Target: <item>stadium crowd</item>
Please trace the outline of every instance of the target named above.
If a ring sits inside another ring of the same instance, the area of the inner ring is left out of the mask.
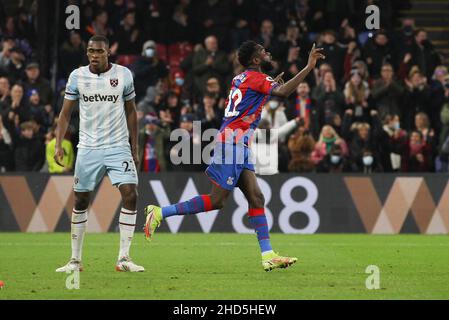
[[[273,70],[268,73],[272,78],[284,71],[284,81],[288,81],[306,65],[309,50],[313,42],[324,49],[326,57],[298,88],[296,94],[289,99],[272,98],[264,108],[259,128],[268,130],[279,129],[279,142],[268,164],[257,169],[261,173],[294,172],[447,172],[449,159],[449,74],[425,31],[416,26],[414,20],[404,17],[398,19],[398,10],[408,1],[296,0],[180,0],[158,1],[105,0],[87,1],[66,1],[80,6],[82,15],[80,30],[62,33],[59,51],[58,82],[54,91],[45,75],[49,70],[40,70],[35,54],[33,12],[22,8],[16,15],[7,16],[1,26],[0,71],[0,170],[5,171],[48,171],[54,173],[72,171],[76,155],[77,134],[79,121],[75,110],[63,147],[66,155],[64,168],[55,164],[53,158],[55,144],[54,129],[62,103],[66,79],[73,69],[86,64],[86,41],[94,34],[106,35],[111,41],[111,61],[127,66],[133,72],[139,123],[140,170],[145,172],[202,170],[207,165],[175,165],[170,160],[170,153],[177,153],[176,141],[170,141],[170,132],[179,127],[192,133],[193,121],[201,121],[202,130],[220,127],[232,78],[243,71],[237,60],[237,49],[244,40],[252,39],[262,44],[273,55]],[[381,29],[370,35],[365,29],[365,6],[376,3],[382,12]],[[206,143],[190,134],[182,138],[204,147]],[[257,140],[270,145],[273,139]]]

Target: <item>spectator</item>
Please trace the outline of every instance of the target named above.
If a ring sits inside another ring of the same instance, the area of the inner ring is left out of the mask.
[[[317,172],[322,173],[336,173],[351,172],[351,168],[350,163],[347,156],[344,155],[341,146],[337,144],[334,144],[331,149],[329,154],[327,154],[317,167]]]
[[[36,62],[32,62],[27,64],[25,72],[26,74],[26,79],[24,83],[24,88],[26,95],[33,90],[37,90],[38,94],[39,92],[40,100],[43,105],[53,105],[53,92],[50,85],[49,81],[40,75],[40,70],[39,66]]]
[[[62,78],[68,78],[71,71],[83,65],[86,55],[86,44],[82,41],[81,36],[77,31],[73,31],[69,33],[69,37],[62,45],[60,49],[59,68],[60,74]]]
[[[288,168],[289,172],[296,172],[300,173],[307,172],[313,172],[315,169],[315,163],[312,156],[313,152],[315,148],[315,142],[312,136],[308,134],[304,127],[299,127],[295,133],[290,136],[288,143],[288,148],[291,156],[291,160],[289,161]]]
[[[383,130],[388,134],[389,140],[384,146],[390,146],[391,151],[390,158],[391,170],[395,172],[399,171],[401,167],[401,158],[400,151],[395,150],[394,146],[401,145],[403,141],[407,139],[407,132],[400,127],[400,119],[398,115],[387,115],[384,120]],[[386,165],[384,167],[388,169],[389,165]]]
[[[346,71],[345,69],[345,81],[349,81],[351,77],[354,72],[358,72],[362,79],[362,81],[367,83],[369,88],[372,86],[372,80],[369,73],[367,64],[362,60],[356,60],[351,64],[351,68]]]
[[[53,129],[48,133],[49,137],[47,139],[49,140],[45,148],[46,159],[49,173],[68,173],[72,171],[74,165],[75,155],[72,143],[70,137],[71,134],[69,129],[66,134],[62,141],[62,147],[64,152],[64,156],[62,160],[63,166],[59,166],[54,159],[55,150],[56,142],[56,138]]]
[[[420,131],[413,131],[410,136],[410,138],[402,147],[402,152],[401,156],[402,162],[401,168],[403,172],[428,172],[431,168],[431,155],[432,151],[430,145],[426,144]]]
[[[392,114],[397,114],[402,116],[401,110],[399,107],[402,97],[404,91],[402,87],[394,80],[394,73],[392,65],[387,63],[382,66],[381,71],[381,78],[373,83],[373,87],[371,92],[375,109],[378,110],[380,117],[383,118],[387,115]]]
[[[206,87],[205,94],[208,94],[214,97],[215,100],[217,100],[217,105],[220,109],[224,109],[225,101],[224,97],[223,96],[220,83],[218,78],[214,77],[212,77],[206,80]]]
[[[426,78],[424,76],[419,70],[418,68],[414,67],[410,72],[409,78],[405,80],[406,86],[402,112],[403,126],[407,131],[413,129],[414,120],[416,114],[422,112],[429,113],[430,88],[428,87]]]
[[[285,39],[282,44],[282,50],[283,69],[285,73],[284,78],[287,81],[294,77],[299,71],[305,67],[308,57],[308,51],[304,48],[310,48],[309,42],[301,36],[299,27],[293,19],[290,24],[287,26]],[[308,76],[309,78],[313,76]]]
[[[368,98],[370,93],[368,83],[362,80],[362,78],[357,69],[353,70],[350,80],[345,84],[344,94],[347,106],[354,111],[354,117],[360,121],[369,121],[369,113]]]
[[[271,20],[266,19],[261,22],[260,28],[260,32],[259,36],[255,40],[256,42],[261,44],[265,48],[267,52],[270,52],[275,60],[281,59],[282,55],[281,44],[277,39],[274,33],[274,26]]]
[[[322,62],[319,67],[314,69],[315,82],[315,86],[318,86],[322,84],[326,73],[331,72],[332,74],[332,68],[330,64],[323,62]]]
[[[9,79],[11,83],[15,83],[23,78],[23,77],[25,66],[24,67],[25,57],[22,50],[18,47],[14,47],[10,49],[10,58],[9,62],[5,68],[4,69],[5,74]]]
[[[29,106],[24,98],[24,90],[21,84],[15,84],[11,90],[11,95],[9,99],[7,99],[5,103],[6,107],[4,111],[4,116],[10,124],[9,131],[14,126],[14,122],[17,118],[20,123],[30,120],[31,116]]]
[[[44,107],[41,103],[40,100],[40,96],[38,91],[34,89],[32,89],[28,94],[28,99],[29,99],[28,103],[30,111],[30,120],[32,120],[38,125],[40,133],[44,135],[46,134],[48,130],[47,123],[45,123],[45,118],[46,114]],[[50,127],[54,124],[52,123],[51,122]]]
[[[255,130],[253,142],[251,146],[251,150],[255,156],[255,170],[256,174],[265,175],[271,175],[279,173],[279,162],[278,145],[280,141],[285,141],[286,137],[299,125],[299,118],[298,118],[285,123],[277,129],[273,128],[270,121],[266,119],[261,120],[257,129]]]
[[[186,81],[184,72],[180,71],[177,71],[172,74],[170,90],[171,91],[175,92],[182,101],[185,101],[190,100],[191,95],[188,86],[184,84]]]
[[[441,65],[436,67],[432,80],[430,84],[431,96],[429,112],[430,121],[435,129],[435,133],[438,137],[441,132],[441,128],[440,115],[441,111],[446,99],[445,94],[446,91],[449,86],[449,82],[448,71],[446,66]]]
[[[120,26],[118,30],[116,35],[116,39],[118,44],[117,54],[122,55],[138,55],[141,49],[143,41],[142,39],[143,37],[139,29],[136,24],[136,12],[133,10],[128,10],[125,14]]]
[[[167,170],[167,165],[164,145],[170,136],[170,129],[166,123],[160,122],[155,114],[149,114],[145,116],[145,126],[139,131],[139,149],[140,171],[147,172],[158,172]]]
[[[441,64],[441,60],[439,56],[436,52],[431,42],[428,40],[426,31],[422,29],[415,30],[414,42],[411,49],[412,59],[412,65],[417,65],[418,67],[424,75],[426,77],[429,79],[431,78],[436,67]]]
[[[394,46],[394,50],[402,53],[409,52],[414,42],[415,24],[415,20],[411,18],[403,18],[402,21],[402,28],[398,32],[395,37],[394,41],[392,41],[392,45]]]
[[[228,42],[229,27],[232,20],[231,13],[230,1],[226,0],[209,0],[207,1],[199,1],[196,10],[198,20],[200,24],[196,32],[200,37],[197,41],[207,36],[212,35],[220,35],[220,46],[225,49],[230,49],[226,46]]]
[[[193,8],[192,4],[190,0],[180,0],[175,7],[171,19],[168,23],[168,30],[167,34],[170,43],[181,42],[194,42],[194,15]]]
[[[132,65],[130,67],[134,75],[134,79],[136,94],[136,101],[138,102],[146,97],[147,95],[152,93],[147,90],[153,90],[159,81],[164,81],[168,75],[168,70],[166,64],[158,58],[156,48],[156,42],[149,40],[143,44],[142,52],[142,56]],[[149,101],[154,100],[150,98]]]
[[[378,152],[379,146],[377,143],[376,137],[371,130],[369,123],[356,123],[353,130],[355,131],[350,146],[352,172],[360,172],[367,173],[368,171],[373,172],[382,172],[383,170],[381,165],[380,156]]]
[[[233,0],[231,6],[233,21],[232,20],[231,43],[231,49],[233,50],[238,49],[241,43],[245,42],[246,40],[250,40],[251,34],[251,25],[250,17],[252,17],[253,11],[253,2],[250,0]]]
[[[326,61],[331,67],[336,80],[338,83],[343,78],[344,72],[343,65],[344,67],[344,61],[346,50],[338,44],[335,32],[331,30],[327,30],[322,33],[320,38],[322,43],[321,46],[323,49],[323,53],[326,57]]]
[[[45,161],[45,149],[44,145],[42,141],[36,137],[35,133],[36,127],[33,122],[23,122],[20,126],[20,136],[15,147],[14,153],[15,171],[39,171],[43,165]]]
[[[4,36],[2,42],[2,49],[0,53],[0,73],[4,73],[10,62],[11,58],[11,49],[15,47],[15,43],[14,38],[6,36]]]
[[[317,106],[323,116],[322,117],[325,124],[331,124],[336,114],[341,115],[343,112],[345,104],[345,99],[343,93],[337,89],[337,85],[334,77],[332,72],[328,72],[324,74],[323,82],[313,89],[312,97],[317,101]]]
[[[204,40],[205,49],[201,49],[193,55],[193,69],[192,69],[194,77],[195,92],[198,94],[204,94],[206,89],[206,81],[213,76],[219,78],[221,83],[229,70],[229,64],[226,53],[219,50],[216,36],[209,36]]]
[[[364,48],[364,53],[369,70],[370,73],[373,78],[378,78],[384,65],[387,63],[393,63],[392,55],[392,51],[390,47],[388,36],[384,30],[380,30],[382,31],[377,32],[374,38],[367,41]]]
[[[91,38],[89,37],[96,35],[101,35],[107,37],[112,45],[111,44],[110,49],[111,55],[116,55],[118,47],[118,42],[115,41],[114,34],[113,30],[109,27],[108,22],[108,13],[104,9],[100,9],[95,13],[93,21],[86,27],[85,32],[86,30],[85,39]]]
[[[169,92],[166,97],[164,103],[160,105],[159,112],[159,118],[164,122],[170,125],[172,130],[178,128],[181,115],[181,104],[179,99],[175,92]]]
[[[288,122],[287,117],[285,113],[285,108],[283,103],[280,99],[276,97],[272,97],[270,101],[266,104],[261,113],[261,118],[267,120],[271,128],[278,129]]]
[[[315,146],[314,150],[312,154],[312,159],[317,166],[332,149],[333,145],[337,144],[341,146],[342,151],[342,155],[348,155],[348,149],[346,143],[336,132],[330,125],[324,125],[321,131],[319,139]]]
[[[433,146],[435,141],[435,134],[434,130],[430,127],[430,123],[429,118],[424,112],[420,112],[415,115],[415,122],[414,122],[416,130],[421,132],[423,139],[424,142]]]
[[[10,96],[10,83],[7,77],[0,77],[0,113],[4,112],[3,111],[3,104]]]
[[[310,97],[310,85],[306,82],[302,82],[298,87],[296,92],[297,94],[296,99],[290,102],[286,113],[288,119],[292,119],[296,117],[300,117],[303,121],[304,128],[311,133],[313,137],[318,137],[321,124],[320,114],[316,104],[316,101]]]
[[[215,96],[209,93],[206,93],[203,98],[202,105],[199,109],[197,113],[197,119],[201,119],[201,128],[203,131],[209,129],[219,129],[221,125],[222,121],[222,113],[219,108]]]
[[[0,173],[2,173],[6,171],[10,171],[13,169],[12,156],[12,140],[10,135],[8,131],[3,124],[3,119],[1,113],[0,116]]]

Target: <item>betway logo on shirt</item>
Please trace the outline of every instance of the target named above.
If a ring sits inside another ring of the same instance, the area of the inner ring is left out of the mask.
[[[103,95],[99,94],[91,95],[84,95],[83,93],[82,98],[84,102],[111,102],[116,103],[119,97],[119,95]]]

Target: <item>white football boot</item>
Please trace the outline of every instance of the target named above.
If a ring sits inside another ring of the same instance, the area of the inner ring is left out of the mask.
[[[67,273],[67,272],[69,273],[75,271],[83,271],[83,267],[82,262],[73,258],[66,264],[66,265],[55,270],[56,272]]]
[[[116,271],[123,272],[141,272],[145,271],[144,267],[142,266],[137,265],[130,259],[132,258],[125,256],[127,257],[123,257],[117,262],[116,267]]]

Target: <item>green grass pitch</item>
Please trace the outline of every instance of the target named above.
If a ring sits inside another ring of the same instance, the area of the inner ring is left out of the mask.
[[[80,274],[80,290],[68,290],[65,286],[66,274],[57,274],[53,270],[67,262],[70,254],[70,235],[66,233],[40,234],[0,233],[0,278],[6,285],[0,292],[0,299],[225,299],[442,299],[449,299],[449,236],[399,235],[390,236],[370,235],[294,235],[272,234],[273,247],[282,254],[299,257],[299,262],[290,268],[266,273],[261,267],[259,249],[254,235],[224,234],[200,234],[190,233],[176,234],[158,233],[151,244],[145,241],[142,233],[137,233],[131,251],[134,261],[146,267],[145,273],[121,273],[113,271],[118,251],[119,233],[86,234],[83,256],[85,271]],[[368,265],[377,265],[380,270],[380,290],[368,290],[364,284],[368,276],[365,272]]]

